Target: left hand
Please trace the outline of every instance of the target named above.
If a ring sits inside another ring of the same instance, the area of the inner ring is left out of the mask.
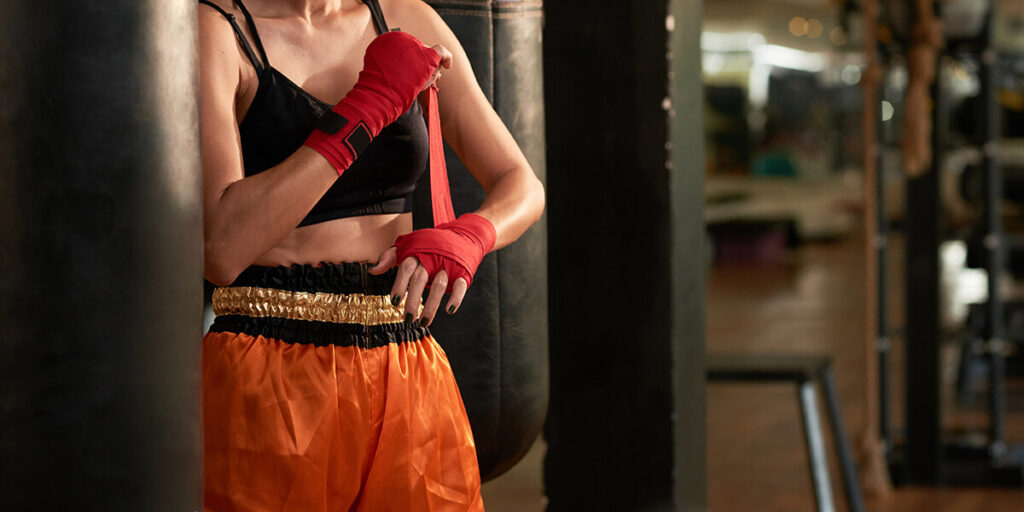
[[[484,256],[494,248],[497,237],[496,230],[490,220],[476,213],[467,213],[451,221],[439,224],[432,228],[420,229],[397,237],[393,247],[383,252],[375,266],[368,270],[377,276],[392,267],[398,260],[402,259],[391,294],[392,303],[397,304],[404,295],[406,299],[406,321],[411,321],[419,317],[421,325],[428,326],[432,321],[447,289],[452,293],[446,309],[451,315],[459,308],[474,275]],[[420,317],[418,313],[420,299],[428,282],[431,290]],[[455,279],[455,283],[449,283],[449,278]]]
[[[430,284],[430,292],[422,310],[422,317],[419,313],[419,303],[429,279],[428,272],[416,257],[408,256],[399,265],[397,275],[391,293],[393,303],[400,301],[402,297],[406,297],[405,311],[407,321],[419,319],[422,325],[430,325],[435,317],[448,285],[447,273],[443,270],[439,271]],[[459,277],[452,285],[451,295],[445,307],[448,314],[452,314],[459,309],[469,286],[465,279]],[[381,275],[397,263],[397,247],[390,247],[381,254],[376,264],[369,269],[370,274]]]

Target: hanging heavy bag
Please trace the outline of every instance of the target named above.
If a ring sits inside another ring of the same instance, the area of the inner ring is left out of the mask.
[[[495,478],[513,466],[528,451],[542,429],[548,402],[547,241],[544,221],[528,230],[516,243],[486,256],[479,266],[462,306],[454,316],[437,315],[430,329],[446,351],[463,396],[475,438],[481,475],[485,481]],[[428,1],[456,34],[467,53],[482,89],[506,124],[542,181],[545,175],[544,156],[543,88],[541,78],[541,11],[539,2],[500,2],[460,0],[456,2]],[[476,210],[484,199],[484,191],[450,149],[446,151],[448,179],[455,215]],[[432,195],[429,177],[425,176],[417,187],[414,220],[417,228],[430,227]]]

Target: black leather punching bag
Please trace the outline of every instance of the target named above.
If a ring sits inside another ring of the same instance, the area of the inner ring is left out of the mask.
[[[201,511],[201,458],[199,400],[201,291],[196,278],[202,268],[196,77],[195,0],[110,0],[102,2],[70,2],[62,0],[3,0],[0,4],[0,509],[11,511]]]
[[[542,429],[548,402],[547,246],[545,220],[540,221],[512,245],[484,258],[462,307],[455,316],[439,315],[430,328],[450,358],[472,425],[482,477],[486,482],[510,468],[526,453]],[[541,30],[542,14],[541,1],[427,0],[453,30],[467,52],[480,85],[512,133],[541,180],[545,177]],[[454,208],[457,215],[477,209],[485,197],[482,189],[449,148],[446,152]],[[428,186],[418,186],[416,220],[419,228],[430,222]]]

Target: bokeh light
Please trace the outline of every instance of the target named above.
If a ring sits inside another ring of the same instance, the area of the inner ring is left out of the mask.
[[[836,25],[830,32],[829,36],[832,43],[838,46],[842,46],[847,43],[847,39],[845,31],[842,27]]]
[[[881,109],[882,111],[882,121],[885,122],[889,121],[893,117],[895,110],[893,105],[888,101],[882,101]]]
[[[809,29],[809,24],[807,20],[802,17],[798,16],[791,19],[789,23],[789,32],[795,36],[803,36],[807,34]]]
[[[862,72],[859,66],[851,64],[844,67],[841,72],[841,80],[848,85],[855,85],[859,83],[862,76]]]
[[[824,29],[823,23],[819,20],[815,18],[808,19],[807,36],[811,38],[816,38],[820,37],[823,33]]]

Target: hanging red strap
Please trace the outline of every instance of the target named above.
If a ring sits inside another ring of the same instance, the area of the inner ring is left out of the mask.
[[[431,85],[428,89],[426,105],[428,122],[429,144],[429,166],[431,197],[433,216],[433,223],[434,227],[456,220],[451,200],[438,110],[437,89],[436,85]]]
[[[438,110],[437,90],[434,85],[427,90],[426,104],[430,153],[429,157],[431,198],[434,229],[420,229],[398,237],[395,241],[397,261],[403,262],[409,257],[415,257],[427,272],[431,283],[437,273],[444,269],[448,277],[448,294],[458,279],[463,279],[467,285],[472,283],[473,275],[484,256],[493,249],[497,238],[496,230],[489,220],[477,214],[466,213],[456,220],[452,206],[445,162]]]

